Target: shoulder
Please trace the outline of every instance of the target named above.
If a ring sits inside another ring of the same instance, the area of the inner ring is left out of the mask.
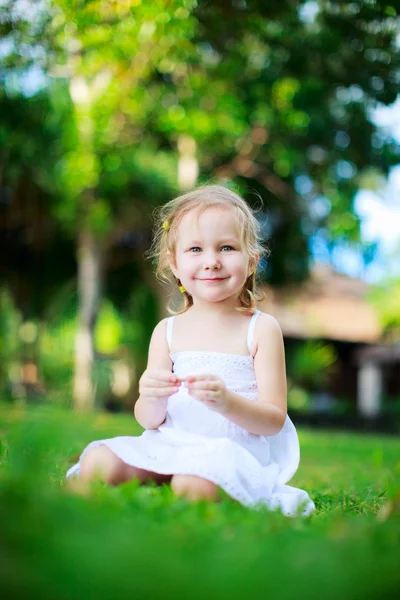
[[[258,311],[259,315],[256,321],[256,331],[260,332],[261,331],[265,333],[274,333],[272,332],[278,333],[282,335],[282,331],[280,326],[277,320],[271,315],[262,311]]]
[[[168,321],[169,317],[162,319],[155,327],[153,331],[153,336],[158,336],[165,335],[166,333]]]
[[[168,346],[168,325],[170,317],[166,317],[159,322],[155,327],[152,334],[151,341],[157,343]]]
[[[254,333],[254,349],[255,354],[259,348],[266,345],[277,344],[281,344],[283,340],[282,330],[277,320],[270,314],[260,311],[256,321]]]

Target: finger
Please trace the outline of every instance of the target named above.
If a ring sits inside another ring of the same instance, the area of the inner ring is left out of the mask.
[[[185,381],[189,383],[195,382],[206,381],[216,381],[221,379],[217,376],[213,374],[200,374],[198,375],[192,375],[182,379],[182,381]]]
[[[142,383],[143,386],[143,384],[151,387],[168,387],[172,385],[176,385],[179,382],[177,378],[173,379],[172,378],[167,380],[165,379],[163,380],[155,378],[148,376]]]
[[[188,385],[189,390],[194,389],[215,391],[216,387],[216,385],[215,381],[210,381],[206,380],[204,381],[197,381],[193,382]]]
[[[163,397],[174,394],[175,393],[179,390],[179,387],[155,387],[157,388],[146,387],[139,391],[142,396]]]
[[[154,381],[165,382],[173,382],[178,380],[177,376],[173,373],[168,371],[158,370],[159,371],[155,370],[154,371],[150,371],[146,373],[146,376]]]

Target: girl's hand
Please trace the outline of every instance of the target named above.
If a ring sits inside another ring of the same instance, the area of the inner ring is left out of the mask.
[[[146,369],[139,381],[139,389],[140,397],[150,402],[158,402],[166,399],[171,395],[178,391],[179,389],[180,382],[176,375],[167,370],[162,370]]]
[[[219,377],[210,373],[209,375],[202,375],[190,376],[183,380],[187,383],[189,394],[196,398],[212,410],[213,410],[222,414],[228,412],[231,406],[231,400],[229,392],[226,387],[224,381]]]

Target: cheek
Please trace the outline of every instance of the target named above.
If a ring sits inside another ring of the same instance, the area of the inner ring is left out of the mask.
[[[239,257],[232,257],[231,266],[232,269],[239,274],[243,274],[247,275],[247,270],[248,268],[246,263]]]
[[[195,264],[193,260],[187,259],[182,259],[179,266],[179,271],[183,274],[189,275],[193,272],[195,268]]]

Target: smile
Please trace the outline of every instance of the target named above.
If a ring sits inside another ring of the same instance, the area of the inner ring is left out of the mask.
[[[213,281],[217,282],[218,281],[222,281],[227,278],[203,278],[205,279],[200,279],[201,281],[205,281],[209,282]]]

